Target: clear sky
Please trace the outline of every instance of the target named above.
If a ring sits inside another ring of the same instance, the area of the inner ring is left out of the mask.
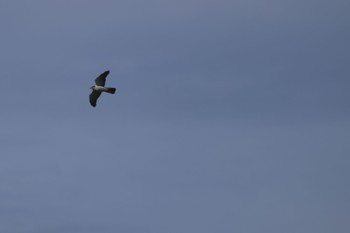
[[[111,0],[9,1],[0,0],[0,128],[0,233],[112,233],[116,232],[133,233],[311,233],[350,233],[350,94],[349,89],[350,79],[350,1],[340,0],[183,0],[171,1]],[[94,109],[88,103],[89,88],[99,74],[106,70],[111,70],[106,83],[120,90],[114,95],[103,94]]]

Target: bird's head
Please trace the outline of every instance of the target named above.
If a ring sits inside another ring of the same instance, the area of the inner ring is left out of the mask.
[[[91,86],[90,89],[93,90],[94,90],[94,86]]]

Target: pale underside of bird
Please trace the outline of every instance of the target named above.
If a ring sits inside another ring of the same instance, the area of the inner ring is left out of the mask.
[[[94,107],[96,107],[97,100],[100,96],[102,92],[113,94],[116,92],[116,88],[112,87],[105,87],[106,78],[110,72],[109,69],[98,76],[95,80],[95,85],[90,87],[92,90],[91,95],[90,93],[89,98],[90,104]]]

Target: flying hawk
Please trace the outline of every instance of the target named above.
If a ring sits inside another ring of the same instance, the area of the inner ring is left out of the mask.
[[[97,99],[98,99],[102,92],[106,92],[112,94],[113,94],[116,92],[116,88],[110,87],[105,87],[106,78],[110,72],[109,69],[98,76],[95,80],[95,85],[90,87],[91,90],[92,88],[92,92],[89,96],[89,100],[91,105],[94,107],[96,106]]]

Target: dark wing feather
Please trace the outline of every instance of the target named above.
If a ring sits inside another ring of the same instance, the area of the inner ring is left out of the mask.
[[[104,72],[98,76],[95,80],[96,85],[101,86],[105,86],[106,78],[108,75],[110,71],[108,70]]]
[[[97,99],[98,99],[101,94],[101,92],[96,91],[92,91],[92,92],[89,96],[89,100],[91,105],[94,107],[96,106]]]

